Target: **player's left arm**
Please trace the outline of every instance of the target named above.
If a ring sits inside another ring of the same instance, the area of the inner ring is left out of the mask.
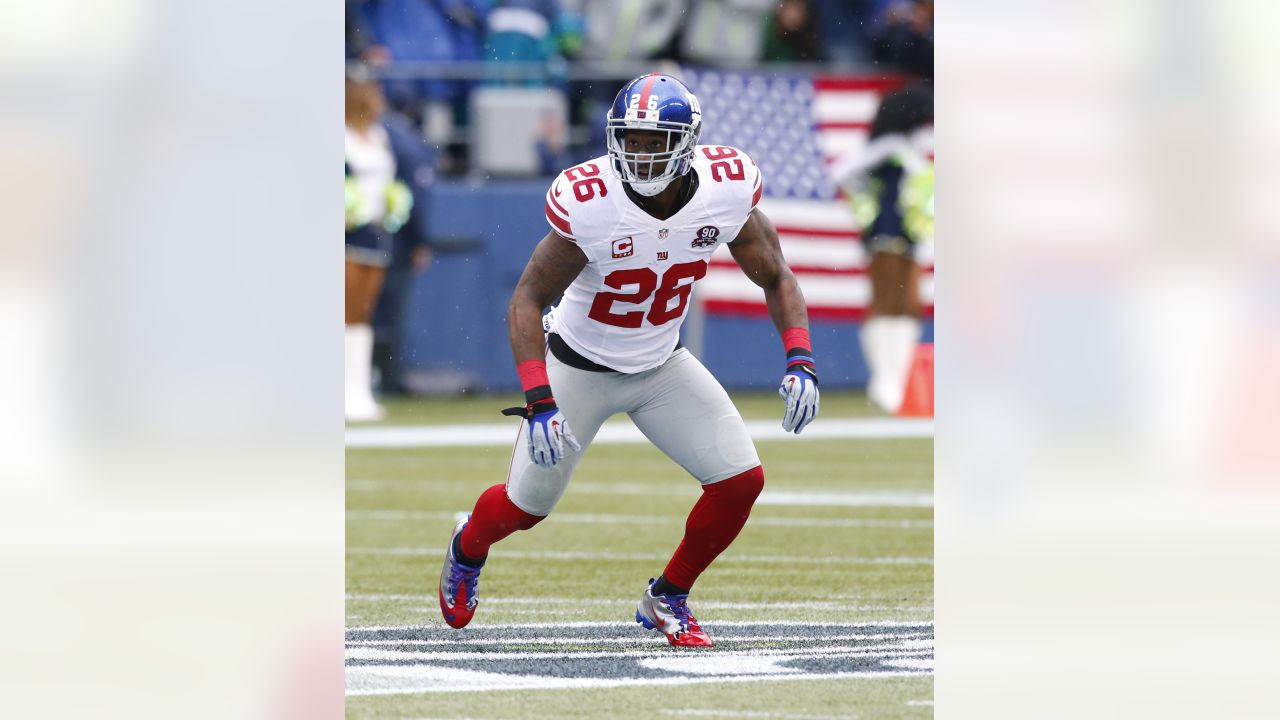
[[[770,315],[782,338],[787,354],[787,368],[779,392],[786,402],[783,429],[798,433],[817,416],[819,408],[818,383],[809,336],[807,307],[796,277],[784,260],[774,224],[758,209],[753,209],[738,235],[729,245],[731,254],[747,276],[763,290]]]

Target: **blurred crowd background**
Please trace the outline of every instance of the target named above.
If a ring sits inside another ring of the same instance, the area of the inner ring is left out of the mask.
[[[348,271],[348,330],[348,357],[366,355],[364,323],[372,323],[374,372],[349,376],[347,386],[373,384],[381,395],[504,391],[515,387],[505,358],[505,303],[534,243],[547,231],[540,210],[547,177],[604,153],[604,115],[621,84],[653,70],[678,76],[698,95],[704,112],[703,143],[735,146],[747,151],[765,172],[765,212],[778,224],[784,247],[805,288],[827,365],[823,382],[839,387],[866,387],[872,372],[856,332],[872,307],[871,262],[859,239],[876,214],[854,221],[860,192],[875,207],[874,168],[858,159],[876,133],[907,135],[932,124],[933,2],[921,0],[346,0],[347,95],[381,95],[367,100],[392,155],[396,180],[412,193],[412,209],[385,241],[385,280],[370,312],[351,312],[352,298],[367,297],[368,287],[353,288]],[[773,367],[715,355],[717,348],[743,341],[773,343],[762,297],[730,263],[714,262],[684,339],[729,387],[752,388],[772,381]],[[916,339],[931,339],[932,256],[927,248],[915,259],[924,274],[908,301],[878,305],[908,307],[913,319],[897,331],[899,351],[886,353],[891,365],[909,364]],[[908,89],[917,109],[875,122],[885,96]],[[932,130],[912,150],[928,164],[928,213],[932,213]],[[351,101],[348,105],[348,177],[351,181],[352,134]],[[893,411],[903,389],[891,385],[886,409]],[[348,398],[376,417],[370,397]],[[348,207],[349,263],[352,215]]]
[[[896,72],[932,79],[933,70],[933,4],[931,0],[466,0],[346,0],[346,45],[348,61],[368,64],[382,81],[394,122],[418,128],[439,156],[436,168],[445,175],[461,175],[473,170],[511,174],[554,174],[567,165],[597,155],[603,144],[603,112],[621,83],[665,63],[681,66],[749,70],[781,69],[855,73]],[[486,109],[505,106],[476,91],[501,87],[547,88],[546,99],[519,101],[516,106],[538,110],[537,164],[513,165],[478,157],[471,141]]]

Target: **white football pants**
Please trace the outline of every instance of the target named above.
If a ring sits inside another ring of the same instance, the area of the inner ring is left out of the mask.
[[[571,475],[603,423],[614,414],[625,411],[640,431],[659,449],[704,485],[727,479],[761,464],[742,418],[719,382],[687,349],[680,348],[659,368],[633,374],[585,371],[565,365],[548,352],[546,360],[553,395],[582,449],[576,452],[565,443],[565,457],[551,469],[534,465],[528,454],[528,430],[523,422],[514,450],[506,490],[512,502],[527,513],[548,516],[568,486]]]

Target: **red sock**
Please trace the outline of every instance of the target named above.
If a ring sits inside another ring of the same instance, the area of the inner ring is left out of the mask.
[[[684,538],[663,573],[667,581],[680,588],[690,589],[701,573],[731,544],[747,521],[751,508],[764,486],[764,474],[761,466],[732,477],[703,487],[703,493],[688,516]]]
[[[487,556],[490,546],[519,530],[527,530],[543,520],[545,516],[538,516],[527,513],[515,505],[509,498],[504,484],[496,484],[483,492],[477,501],[469,522],[462,533],[459,541],[462,552],[466,557],[481,561]]]

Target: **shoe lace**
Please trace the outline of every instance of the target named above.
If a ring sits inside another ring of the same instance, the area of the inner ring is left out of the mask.
[[[467,602],[469,606],[474,599],[478,589],[478,580],[480,573],[480,569],[473,568],[454,561],[451,565],[448,583],[449,592],[451,596],[455,594],[459,583],[463,584],[467,594]]]
[[[697,625],[696,620],[687,604],[687,596],[681,595],[664,595],[663,597],[680,623],[682,628],[686,630]]]

